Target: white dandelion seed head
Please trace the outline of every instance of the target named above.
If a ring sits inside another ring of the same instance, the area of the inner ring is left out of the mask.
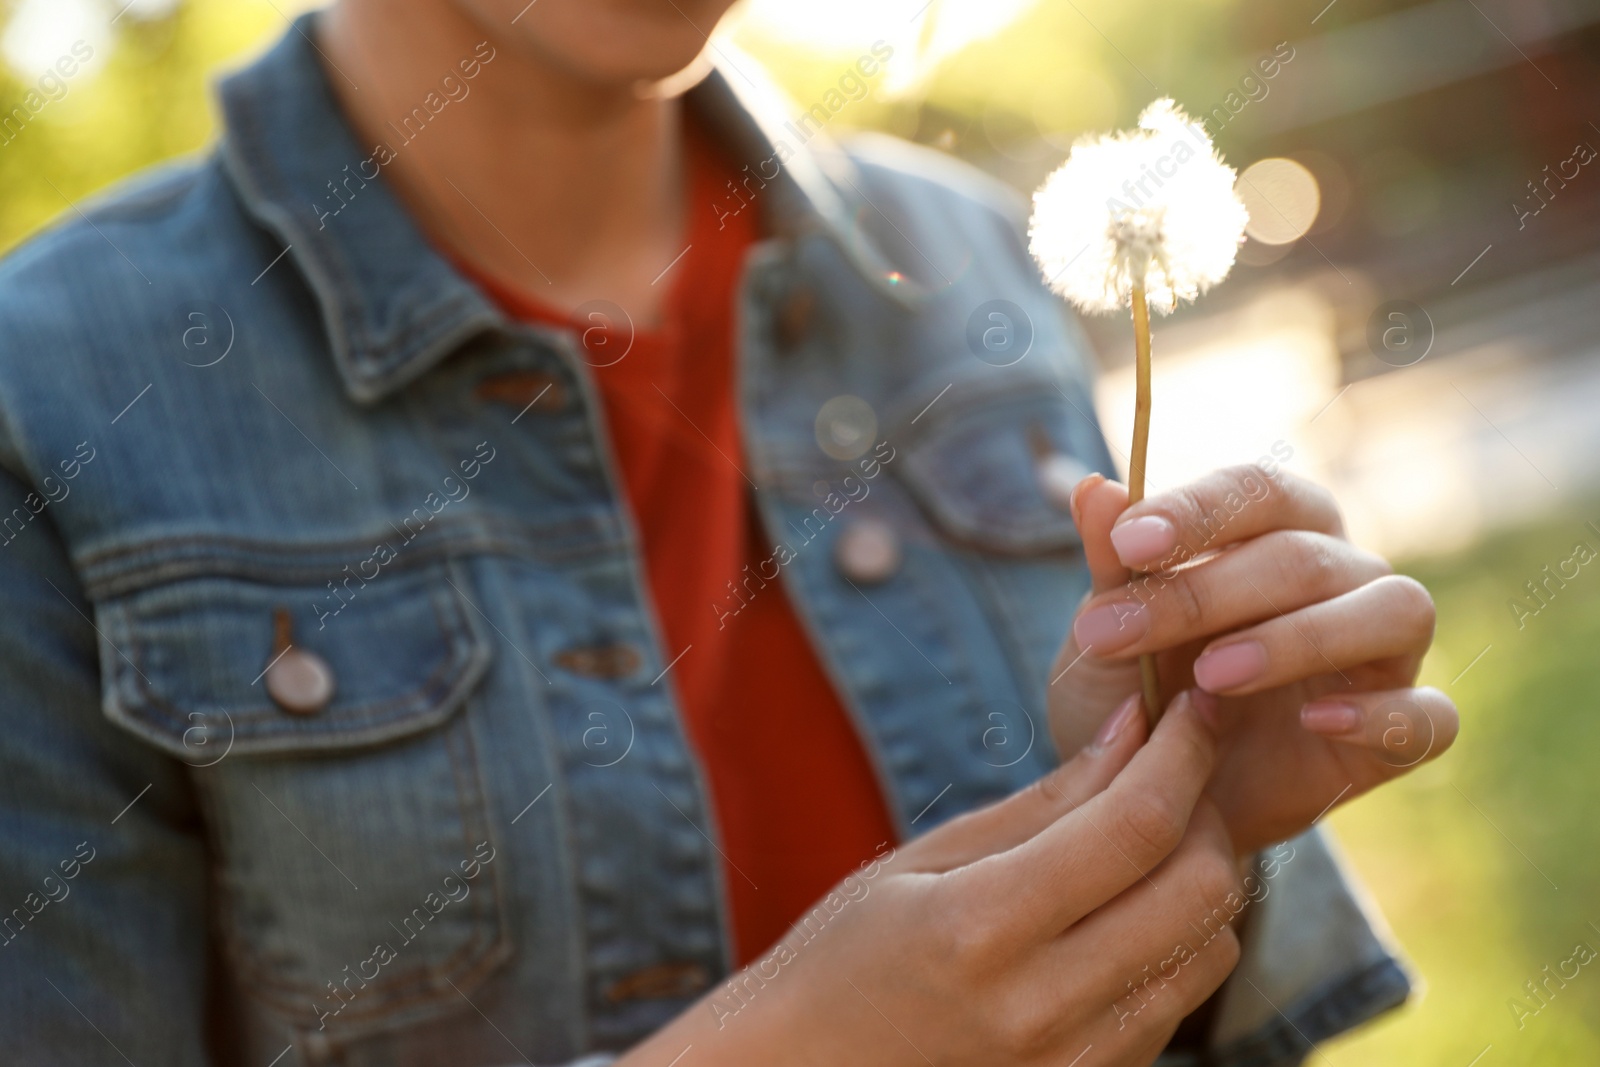
[[[1179,300],[1192,300],[1228,275],[1243,237],[1248,214],[1234,191],[1235,171],[1220,158],[1205,131],[1170,100],[1163,97],[1144,109],[1136,129],[1082,138],[1036,193],[1030,231],[1031,249],[1051,288],[1085,312],[1112,311],[1129,305],[1134,286],[1143,283],[1151,307],[1165,314],[1175,309]]]

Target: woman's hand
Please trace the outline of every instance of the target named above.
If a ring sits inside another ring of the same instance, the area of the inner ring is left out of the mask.
[[[1062,753],[1076,752],[1118,703],[1140,689],[1136,656],[1155,652],[1164,695],[1195,685],[1217,696],[1221,735],[1217,772],[1209,789],[1237,846],[1245,853],[1291,836],[1329,809],[1445,751],[1459,728],[1455,707],[1441,691],[1412,686],[1433,634],[1434,606],[1424,587],[1394,573],[1385,560],[1348,544],[1330,493],[1288,473],[1243,466],[1218,471],[1188,486],[1128,506],[1126,488],[1093,474],[1074,490],[1073,509],[1094,583],[1051,675],[1051,730]]]
[[[1136,703],[1130,703],[1068,763],[1004,801],[953,820],[846,879],[777,946],[627,1056],[618,1067],[663,1067],[692,1047],[688,1063],[898,1067],[1068,1067],[1092,1047],[1096,1066],[1143,1067],[1153,1061],[1181,1020],[1219,986],[1237,962],[1239,947],[1229,923],[1243,906],[1235,849],[1214,806],[1202,796],[1217,754],[1215,728],[1204,707],[1180,696],[1149,740]]]

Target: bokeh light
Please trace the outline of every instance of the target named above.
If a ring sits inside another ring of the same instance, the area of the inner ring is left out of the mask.
[[[1309,168],[1292,159],[1275,157],[1257,161],[1240,174],[1235,188],[1250,214],[1246,230],[1249,237],[1268,245],[1284,245],[1296,241],[1310,229],[1317,218],[1321,201],[1319,184]]]

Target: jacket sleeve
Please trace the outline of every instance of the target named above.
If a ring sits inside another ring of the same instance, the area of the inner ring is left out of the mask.
[[[115,729],[101,714],[97,640],[92,607],[83,597],[44,500],[14,474],[0,467],[0,993],[0,1024],[7,1063],[106,1065],[157,1063],[181,1067],[204,1064],[206,1002],[204,848],[184,766]]]
[[[1242,953],[1237,967],[1200,1013],[1190,1018],[1157,1062],[1157,1067],[1293,1067],[1304,1063],[1318,1044],[1403,1003],[1410,994],[1411,978],[1378,913],[1343,869],[1330,836],[1315,828],[1258,855],[1252,872],[1244,879],[1244,889],[1196,926],[1191,949],[1199,952],[1232,916],[1244,918],[1238,929]]]
[[[1224,986],[1208,1045],[1208,1062],[1222,1067],[1289,1067],[1303,1062],[1317,1044],[1404,1003],[1412,989],[1410,976],[1379,912],[1343,867],[1330,834],[1315,828],[1260,855],[1246,887],[1255,903],[1243,932],[1240,964]]]

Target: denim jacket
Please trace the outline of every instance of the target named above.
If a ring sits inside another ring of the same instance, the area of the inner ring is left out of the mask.
[[[0,266],[0,1011],[11,1064],[561,1064],[625,1049],[727,978],[730,940],[713,808],[664,674],[677,650],[663,647],[584,348],[570,332],[510,321],[422,237],[337,109],[302,20],[269,54],[222,85],[223,137],[214,152],[138,179],[25,244]],[[1088,581],[1062,490],[1076,472],[1113,467],[1091,412],[1082,339],[1041,284],[1023,246],[1016,198],[956,162],[879,137],[841,150],[768,118],[740,75],[712,74],[688,103],[760,177],[746,191],[770,233],[750,250],[736,306],[744,468],[769,540],[790,547],[779,576],[851,716],[903,837],[1021,787],[1056,762],[1044,717],[1048,667]],[[1248,927],[1242,967],[1225,989],[1207,1051],[1170,1052],[1171,1063],[1298,1064],[1310,1045],[1405,999],[1406,975],[1317,832],[1287,844]]]

